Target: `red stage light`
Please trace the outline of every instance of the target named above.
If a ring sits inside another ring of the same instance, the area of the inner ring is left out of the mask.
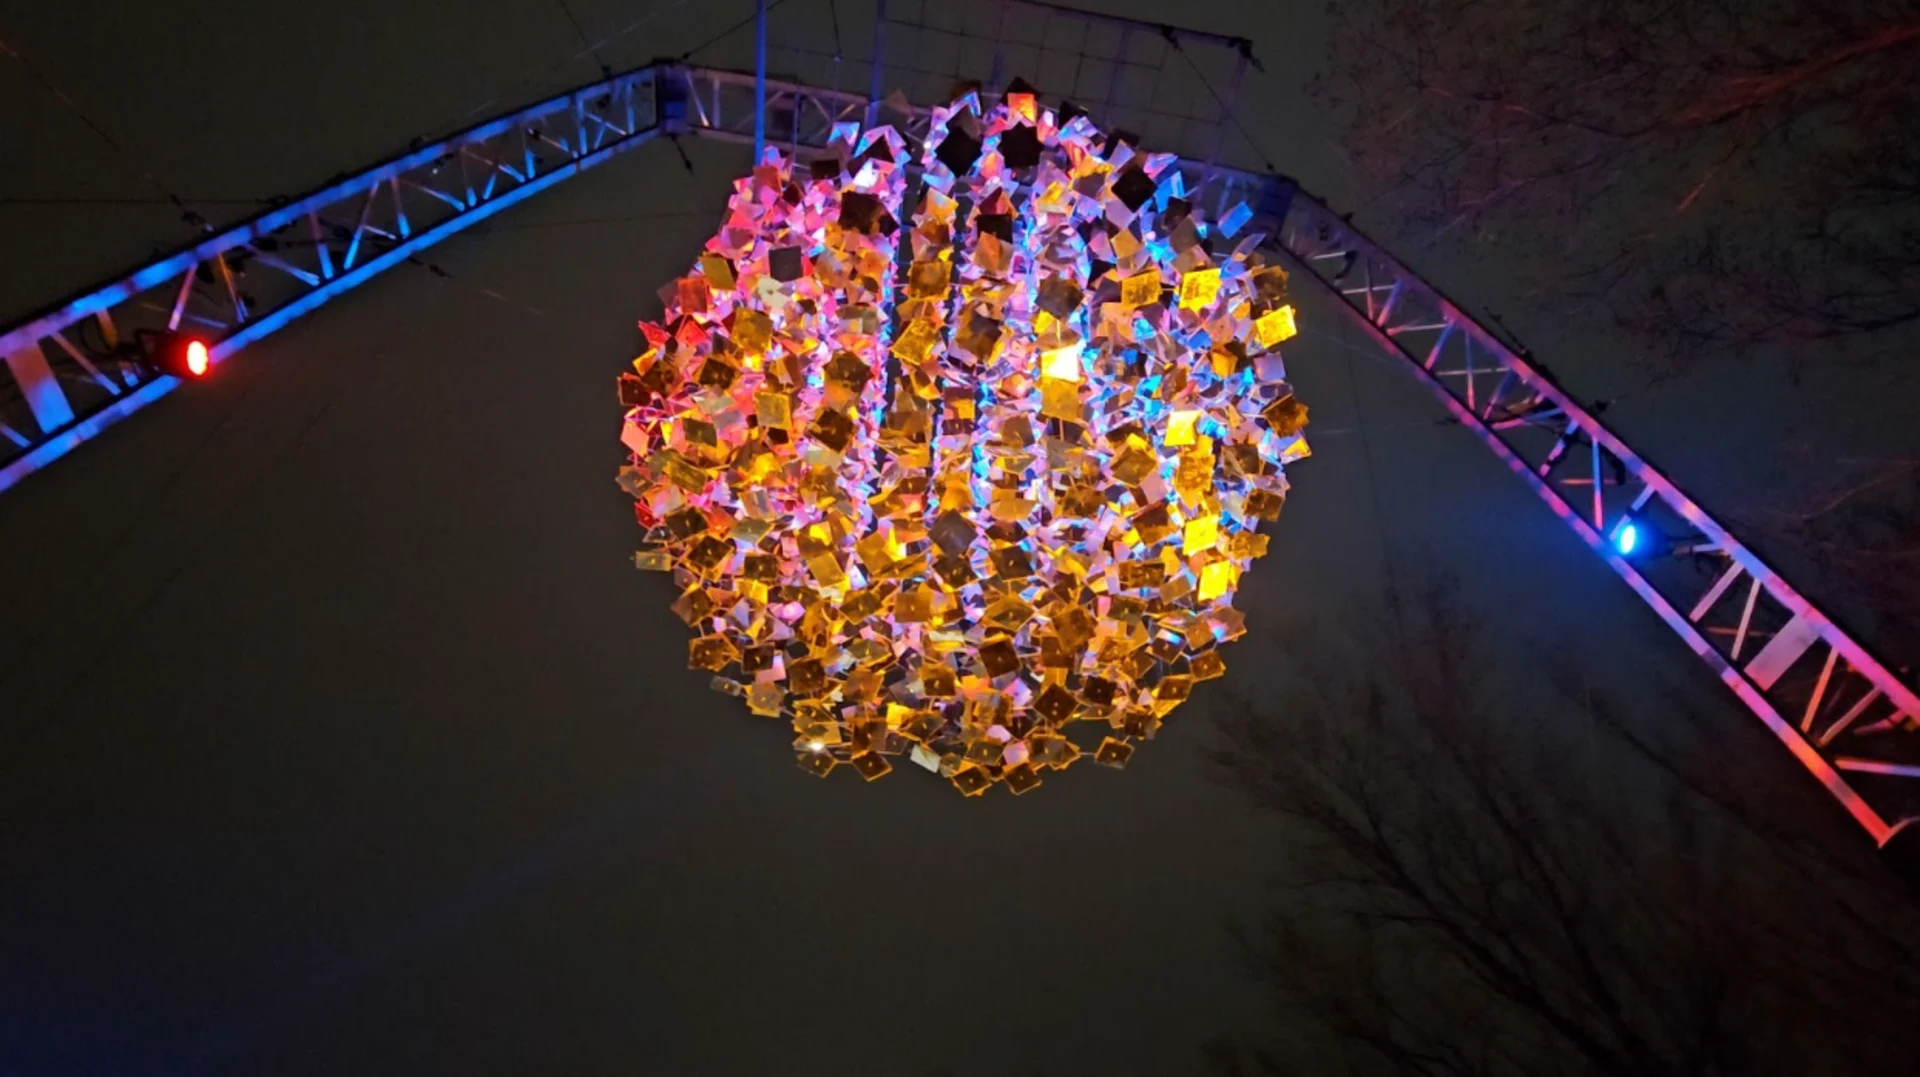
[[[211,347],[203,340],[169,332],[142,332],[140,336],[139,356],[143,362],[158,372],[186,380],[201,379],[210,372],[212,364]]]

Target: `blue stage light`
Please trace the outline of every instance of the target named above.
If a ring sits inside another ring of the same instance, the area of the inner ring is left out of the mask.
[[[1635,524],[1628,522],[1616,529],[1613,540],[1617,552],[1623,556],[1628,556],[1632,554],[1638,545],[1638,530]]]

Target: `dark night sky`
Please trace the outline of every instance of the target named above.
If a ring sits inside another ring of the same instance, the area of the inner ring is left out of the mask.
[[[783,729],[714,694],[686,663],[668,584],[627,564],[637,533],[611,473],[619,461],[611,383],[656,287],[685,269],[747,154],[694,142],[690,177],[665,145],[644,148],[429,252],[450,279],[405,268],[343,298],[0,500],[0,1073],[1112,1073],[1192,1073],[1204,1038],[1259,1025],[1264,995],[1238,971],[1226,923],[1256,907],[1280,833],[1206,777],[1212,695],[1198,695],[1124,773],[1077,769],[1032,796],[969,802],[914,771],[867,787],[845,772],[823,783],[793,768]],[[1292,657],[1261,627],[1310,622],[1333,637],[1360,630],[1385,577],[1445,564],[1497,628],[1515,670],[1562,649],[1632,703],[1639,683],[1699,684],[1707,675],[1505,470],[1329,312],[1306,306],[1290,365],[1317,424],[1286,515],[1240,598],[1254,631],[1229,651],[1228,687],[1257,697]],[[496,4],[481,18],[407,0],[312,7],[202,0],[127,13],[92,0],[23,9],[0,5],[0,33],[41,61],[177,190],[237,198],[302,187],[374,158],[573,49],[572,29],[546,3]],[[1781,377],[1708,372],[1621,404],[1621,423],[1714,503],[1791,474],[1778,423],[1794,413],[1837,426],[1847,413],[1818,382],[1796,401]],[[0,258],[0,308],[29,306],[177,236],[153,210],[13,206],[0,211],[7,248],[48,250],[48,260]],[[1269,154],[1323,189],[1339,181],[1336,156],[1296,91],[1313,57],[1317,19],[1265,4],[1216,2],[1185,5],[1184,21],[1252,34],[1270,66],[1251,111]],[[139,196],[139,181],[3,66],[0,196]],[[622,64],[697,44],[746,4],[694,4],[623,44]],[[1628,386],[1635,378],[1595,341],[1556,369],[1576,385]],[[588,26],[620,26],[644,9],[577,2]],[[1729,713],[1729,744],[1768,750]],[[1869,416],[1855,437],[1869,443],[1893,422]],[[1464,270],[1462,289],[1502,283]],[[1694,434],[1718,415],[1730,435]]]

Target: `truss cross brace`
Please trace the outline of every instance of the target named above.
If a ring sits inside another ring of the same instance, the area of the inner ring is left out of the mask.
[[[1920,697],[1529,359],[1291,180],[1184,160],[1184,182],[1217,222],[1242,203],[1253,214],[1244,229],[1265,234],[1303,287],[1319,287],[1549,507],[1718,678],[1877,844],[1920,845]],[[660,63],[616,75],[510,113],[327,185],[46,309],[0,335],[0,355],[24,410],[0,412],[0,492],[174,388],[176,380],[86,352],[76,344],[87,318],[124,337],[139,327],[182,327],[210,333],[216,362],[458,231],[659,134],[700,136],[755,146],[758,137],[795,150],[826,145],[836,124],[867,121],[872,97],[755,77],[759,74]],[[1610,540],[1629,521],[1686,555],[1628,559]],[[930,113],[916,108],[902,130],[911,141],[925,137]],[[779,111],[781,131],[765,130],[765,108]]]

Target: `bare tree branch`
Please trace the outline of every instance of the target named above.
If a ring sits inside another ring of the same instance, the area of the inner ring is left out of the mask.
[[[1519,260],[1528,279],[1561,280],[1568,307],[1607,306],[1658,363],[1764,343],[1803,344],[1873,338],[1920,322],[1920,5],[1910,0],[1564,0],[1525,4],[1496,0],[1365,0],[1334,6],[1334,57],[1315,89],[1343,119],[1354,158],[1383,192],[1365,205],[1385,212],[1389,231],[1415,242],[1465,242]]]
[[[1569,677],[1552,689],[1493,678],[1472,626],[1443,591],[1419,597],[1405,637],[1345,658],[1302,638],[1302,673],[1285,714],[1241,702],[1214,757],[1222,778],[1286,821],[1295,840],[1271,915],[1240,933],[1252,970],[1272,985],[1286,1013],[1311,1017],[1328,1042],[1221,1053],[1244,1073],[1324,1072],[1329,1049],[1352,1071],[1452,1075],[1639,1075],[1904,1074],[1920,1051],[1920,1031],[1901,1015],[1920,995],[1920,915],[1874,863],[1839,865],[1812,832],[1780,823],[1769,810],[1794,775],[1733,768],[1711,741],[1656,743]],[[1657,727],[1702,730],[1706,723],[1677,703]]]

